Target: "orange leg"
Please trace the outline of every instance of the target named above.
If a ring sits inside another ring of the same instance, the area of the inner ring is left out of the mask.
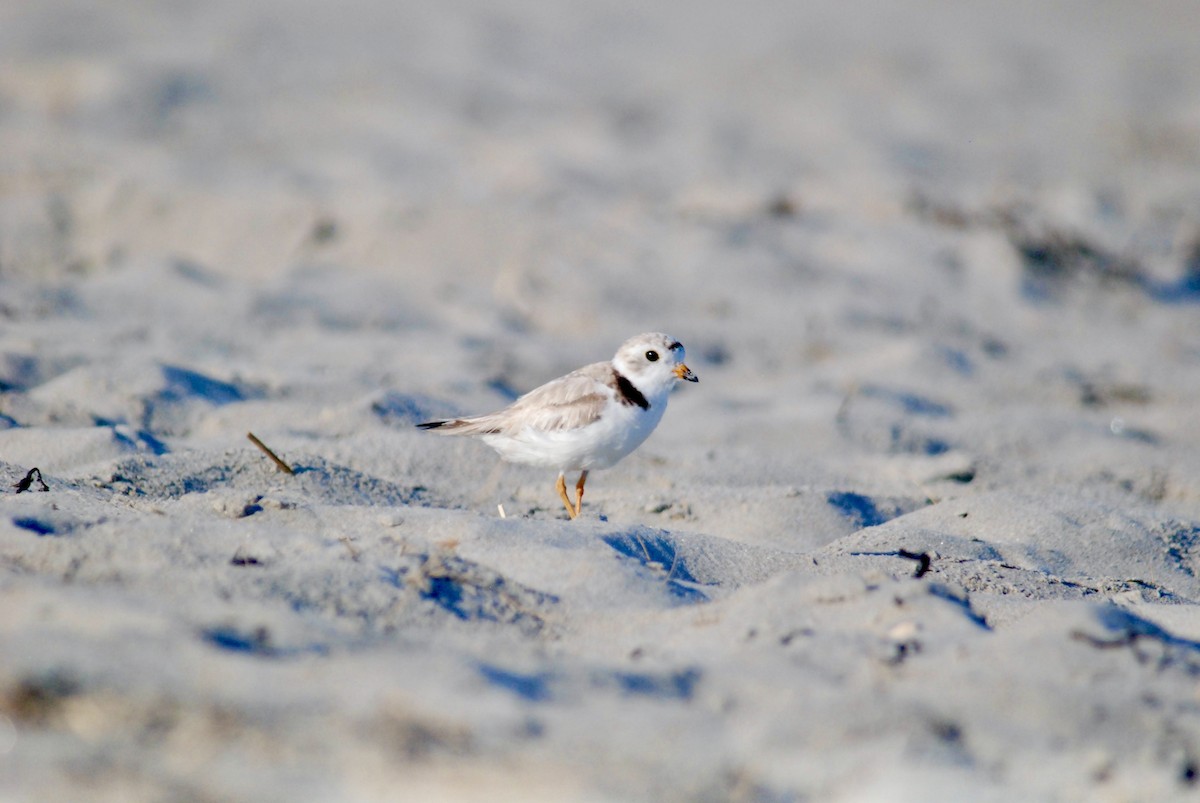
[[[578,481],[576,485],[577,495],[577,500],[575,505],[573,518],[578,516],[581,511],[582,499],[584,492],[584,488],[588,474],[588,470],[582,470]]]
[[[571,519],[574,519],[578,514],[576,508],[572,506],[571,501],[566,491],[566,484],[564,474],[560,472],[556,484],[556,489],[566,508]]]

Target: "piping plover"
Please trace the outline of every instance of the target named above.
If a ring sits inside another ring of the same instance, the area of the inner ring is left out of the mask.
[[[678,380],[698,382],[696,375],[684,364],[685,350],[680,342],[663,333],[647,333],[631,338],[620,347],[611,361],[590,364],[526,393],[504,409],[481,416],[425,422],[416,426],[439,433],[475,436],[498,452],[503,459],[512,462],[559,469],[556,489],[572,520],[579,515],[588,471],[610,467],[637,448],[657,426],[667,406],[669,392]],[[580,471],[574,504],[567,493],[565,474]]]

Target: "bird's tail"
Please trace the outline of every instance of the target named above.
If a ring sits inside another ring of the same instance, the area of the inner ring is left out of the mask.
[[[431,430],[444,428],[449,431],[464,423],[463,421],[455,419],[449,420],[438,420],[415,424],[417,428],[425,430]]]
[[[488,425],[479,419],[463,419],[436,420],[417,424],[417,428],[425,430],[434,430],[442,434],[461,434],[466,435],[493,434],[499,431],[495,428]]]

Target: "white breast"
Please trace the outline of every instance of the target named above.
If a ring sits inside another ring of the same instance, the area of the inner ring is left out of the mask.
[[[526,428],[515,434],[489,434],[481,436],[482,440],[511,462],[555,468],[560,471],[576,471],[608,468],[633,451],[651,434],[661,419],[666,407],[667,395],[662,393],[661,398],[651,399],[649,410],[612,400],[597,420],[580,428],[547,432]]]

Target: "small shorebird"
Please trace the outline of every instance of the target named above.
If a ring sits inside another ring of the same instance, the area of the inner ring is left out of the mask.
[[[663,333],[647,333],[631,338],[620,347],[611,361],[590,364],[530,391],[502,410],[479,416],[421,423],[417,427],[445,434],[477,436],[507,461],[558,469],[556,489],[572,520],[580,514],[584,487],[590,470],[609,468],[638,447],[657,426],[667,406],[669,392],[678,380],[699,381],[684,362],[685,349],[679,341]],[[566,472],[579,472],[574,504],[566,489]]]

